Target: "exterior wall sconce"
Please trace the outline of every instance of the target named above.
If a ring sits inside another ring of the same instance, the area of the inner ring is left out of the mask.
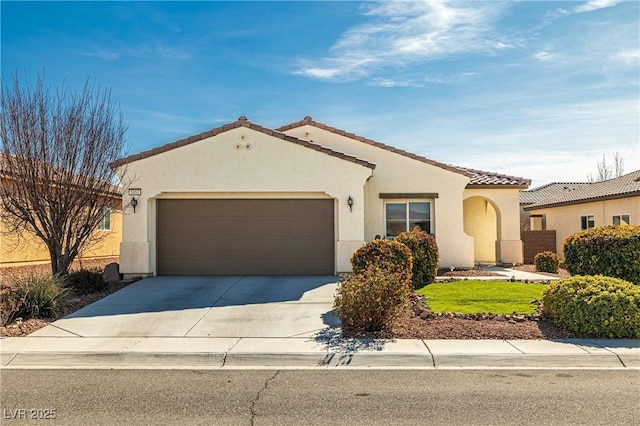
[[[137,196],[139,197],[141,194],[141,189],[139,188],[131,188],[127,191],[132,198],[130,202],[130,204],[133,208],[133,209],[134,214],[136,210],[136,206],[138,205],[138,199],[134,198]]]
[[[347,200],[347,203],[350,209],[350,212],[352,212],[352,209],[354,201],[352,197],[350,195]]]

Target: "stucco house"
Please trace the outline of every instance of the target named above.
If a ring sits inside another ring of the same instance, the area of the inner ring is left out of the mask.
[[[362,244],[377,237],[390,238],[417,225],[434,235],[438,243],[442,266],[470,267],[479,262],[522,263],[522,247],[519,224],[519,191],[528,187],[530,180],[444,164],[314,121],[309,117],[274,130],[258,125],[241,116],[237,121],[118,161],[112,165],[129,185],[124,194],[123,240],[120,251],[120,271],[127,275],[271,275],[328,274],[350,270],[349,256]]]
[[[95,231],[96,242],[88,247],[76,259],[80,261],[112,258],[119,256],[120,244],[122,240],[122,215],[120,211],[122,196],[120,189],[114,187],[114,191],[104,196],[109,198],[109,203],[114,208],[105,208],[103,219]],[[16,267],[50,263],[50,254],[45,244],[33,234],[23,231],[18,235],[14,232],[10,232],[0,220],[0,268]],[[2,156],[0,153],[0,184],[9,186],[13,177],[6,172],[3,166]]]
[[[542,222],[543,217],[539,215],[531,215],[530,211],[525,210],[526,207],[557,197],[567,192],[588,184],[588,182],[553,182],[538,187],[520,191],[520,199],[521,231],[534,230],[542,230],[546,228]]]
[[[620,177],[601,182],[583,184],[552,197],[526,206],[524,210],[530,213],[532,218],[532,227],[544,230],[556,230],[556,252],[562,256],[562,245],[567,236],[586,229],[598,226],[626,224],[640,225],[640,169]]]

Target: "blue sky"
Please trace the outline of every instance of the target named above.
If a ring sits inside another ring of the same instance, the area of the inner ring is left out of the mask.
[[[5,82],[17,71],[31,77],[45,69],[46,81],[80,88],[87,76],[113,91],[129,124],[129,153],[138,152],[236,120],[241,115],[272,129],[310,115],[313,119],[443,162],[531,178],[534,186],[553,181],[584,181],[604,154],[610,162],[614,151],[624,156],[626,172],[640,169],[640,3],[636,1],[592,0],[563,2],[533,1],[423,2],[1,2],[1,72]]]

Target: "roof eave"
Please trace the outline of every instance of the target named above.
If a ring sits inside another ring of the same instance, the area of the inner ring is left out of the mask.
[[[544,204],[539,204],[528,206],[523,209],[526,211],[539,210],[539,209],[559,207],[571,205],[584,204],[594,202],[612,200],[617,199],[630,198],[640,196],[640,189],[635,191],[621,194],[608,195],[589,198],[559,202]]]
[[[416,154],[412,154],[389,145],[352,133],[316,121],[307,116],[302,120],[276,128],[276,131],[281,132],[301,127],[307,125],[352,139],[357,140],[363,143],[383,149],[427,164],[471,178],[473,177],[473,173],[469,171],[447,164],[438,162]]]
[[[184,146],[200,141],[237,128],[244,127],[267,135],[303,146],[371,169],[375,169],[376,165],[366,160],[358,158],[354,156],[339,152],[312,142],[296,138],[276,130],[273,130],[251,122],[246,117],[241,116],[237,121],[179,140],[117,160],[109,165],[114,170],[127,164],[144,159]]]
[[[465,189],[483,189],[502,188],[517,189],[519,190],[528,188],[530,184],[468,184]]]

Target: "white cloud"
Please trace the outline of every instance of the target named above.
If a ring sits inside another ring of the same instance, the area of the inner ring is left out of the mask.
[[[422,87],[418,84],[410,81],[401,81],[385,78],[375,78],[371,84],[375,86],[388,87]]]
[[[536,52],[533,56],[534,58],[538,60],[545,61],[552,60],[554,57],[554,55],[548,51],[544,50],[543,50]]]
[[[113,51],[98,47],[94,47],[89,50],[82,52],[83,55],[86,56],[94,57],[102,59],[106,61],[110,61],[115,60],[120,58],[121,54],[118,52]]]
[[[633,64],[637,65],[640,59],[640,49],[628,49],[626,50],[622,50],[617,52],[614,56],[615,59],[621,62],[629,64]]]
[[[493,25],[502,14],[505,8],[505,4],[492,2],[468,4],[453,2],[423,0],[419,2],[384,2],[365,6],[369,8],[364,14],[370,18],[370,22],[352,28],[344,33],[331,49],[331,56],[315,61],[303,61],[294,73],[320,79],[353,79],[367,75],[376,69],[390,66],[399,67],[419,61],[438,59],[464,53],[477,52],[491,52],[512,48],[512,43],[496,35]]]
[[[151,46],[142,44],[137,46],[121,48],[107,49],[97,46],[93,46],[89,49],[80,53],[85,56],[96,57],[107,61],[111,61],[119,59],[123,57],[134,57],[139,58],[159,56],[165,59],[172,60],[188,60],[191,56],[188,51],[168,46],[158,44]]]
[[[585,3],[581,5],[574,8],[575,13],[581,13],[588,12],[600,9],[614,6],[622,1],[620,0],[590,0]]]

